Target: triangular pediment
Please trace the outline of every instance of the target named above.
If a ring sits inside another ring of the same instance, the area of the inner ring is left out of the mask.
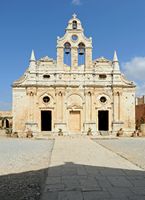
[[[94,60],[94,63],[107,63],[112,62],[104,57],[99,57],[101,58],[96,58],[98,59]]]
[[[53,62],[54,61],[53,58],[51,58],[47,56],[43,57],[38,61],[47,62]]]

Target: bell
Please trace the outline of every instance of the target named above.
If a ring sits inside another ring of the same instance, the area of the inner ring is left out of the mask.
[[[65,48],[65,54],[69,54],[70,52],[70,48]]]
[[[79,51],[79,55],[84,55],[84,48],[80,48]]]
[[[69,54],[71,49],[70,45],[67,41],[67,43],[65,43],[64,48],[65,54]]]
[[[77,22],[75,21],[73,21],[73,29],[77,29]]]

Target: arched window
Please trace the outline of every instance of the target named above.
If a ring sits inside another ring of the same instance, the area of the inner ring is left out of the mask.
[[[78,49],[78,65],[83,65],[85,62],[85,44],[81,42],[80,44],[79,42]]]
[[[67,41],[64,45],[64,63],[68,65],[69,66],[71,66],[71,44],[68,42]]]
[[[73,29],[77,29],[77,21],[74,20],[72,23],[72,27]]]

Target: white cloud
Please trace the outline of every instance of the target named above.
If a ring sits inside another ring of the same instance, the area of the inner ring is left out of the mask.
[[[135,81],[137,86],[136,91],[137,96],[139,96],[145,94],[145,57],[134,57],[134,58],[127,62],[122,64],[122,68],[124,72],[124,73],[129,80],[134,81]]]
[[[124,63],[123,64],[123,68],[124,72],[127,76],[130,80],[130,78],[137,81],[140,80],[140,81],[143,80],[141,81],[145,80],[145,57],[137,57],[133,58],[131,61]]]
[[[72,4],[75,5],[81,5],[81,0],[72,0]]]
[[[136,96],[141,96],[145,95],[145,83],[143,83],[143,82],[138,84],[136,81]]]

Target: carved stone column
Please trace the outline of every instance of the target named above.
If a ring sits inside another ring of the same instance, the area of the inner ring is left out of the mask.
[[[122,120],[120,120],[121,118],[121,99],[120,95],[121,93],[117,91],[114,91],[113,94],[114,99],[113,104],[113,132],[115,133],[121,128],[122,128],[124,123],[120,121]]]
[[[87,94],[88,98],[88,121],[90,122],[92,119],[92,96],[91,92],[88,92],[88,96]]]
[[[118,110],[119,112],[119,107],[118,109],[119,104],[119,100],[118,96],[119,98],[119,93],[115,91],[114,91],[113,95],[114,99],[113,105],[115,106],[113,107],[114,109],[113,108],[114,114],[113,112],[114,119],[113,120],[117,122],[118,120],[119,114]]]
[[[77,47],[73,47],[71,50],[71,68],[72,70],[76,70],[78,66],[78,51]]]
[[[63,120],[63,94],[60,90],[57,94],[57,122],[62,122]]]
[[[58,132],[60,128],[64,134],[66,131],[66,123],[63,121],[65,120],[64,115],[64,109],[65,111],[64,104],[64,98],[65,92],[61,90],[57,90],[59,91],[56,91],[56,115],[55,128],[55,132],[59,133]]]
[[[85,51],[85,69],[87,70],[91,69],[92,65],[92,48],[90,47],[91,48],[86,48]]]
[[[57,67],[60,71],[61,70],[63,69],[64,57],[64,48],[62,47],[57,47]]]
[[[95,113],[93,116],[93,113],[95,109],[93,102],[94,101],[93,97],[94,99],[93,95],[94,95],[91,91],[87,91],[86,93],[85,91],[85,117],[84,130],[86,134],[90,128],[93,134],[95,134],[96,130],[96,123],[97,122],[93,121]]]
[[[120,92],[119,95],[119,117],[118,118],[120,122],[122,119],[122,105],[123,107],[122,102],[122,92]]]
[[[34,132],[37,130],[38,126],[38,125],[35,121],[35,108],[34,103],[35,105],[35,100],[36,92],[37,94],[36,88],[27,88],[26,92],[28,100],[27,103],[27,121],[25,125],[26,125],[26,131],[29,130],[33,131]]]

